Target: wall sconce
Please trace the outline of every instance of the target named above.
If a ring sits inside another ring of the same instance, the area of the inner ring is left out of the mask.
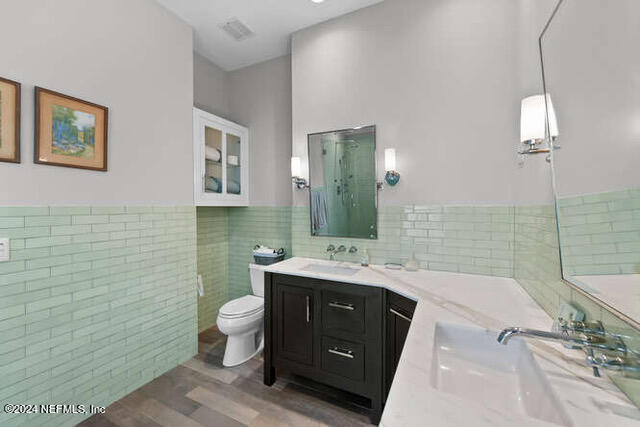
[[[528,154],[545,153],[549,152],[552,148],[557,149],[561,147],[553,145],[559,134],[556,116],[552,101],[550,95],[546,93],[546,97],[543,95],[535,95],[523,99],[521,106],[521,123],[520,125],[521,141],[527,148],[519,152],[519,154]],[[548,133],[547,130],[547,109],[548,111]],[[550,142],[547,138],[550,137]]]
[[[385,172],[386,170],[385,180],[389,186],[395,186],[399,182],[400,178],[400,174],[396,170],[396,152],[394,148],[385,149]]]
[[[302,173],[301,172],[301,159],[298,157],[291,157],[291,167],[292,181],[295,186],[299,189],[303,189],[309,187],[307,180],[301,177]]]

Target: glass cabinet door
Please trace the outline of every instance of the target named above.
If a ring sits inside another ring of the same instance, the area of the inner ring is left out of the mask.
[[[205,124],[204,133],[205,144],[204,153],[204,193],[222,193],[223,187],[223,133],[219,130],[206,125]]]
[[[238,136],[231,133],[226,133],[226,193],[231,194],[240,195],[242,192],[242,157],[241,138]]]
[[[194,199],[197,206],[249,206],[249,130],[245,127],[216,116],[200,109],[194,108],[194,130],[193,134],[194,166]]]

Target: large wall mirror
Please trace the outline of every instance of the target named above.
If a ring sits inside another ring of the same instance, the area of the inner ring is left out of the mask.
[[[557,142],[562,148],[553,152],[557,213],[563,274],[565,279],[636,324],[640,323],[640,50],[637,45],[640,38],[640,2],[636,0],[563,0],[542,41],[542,55],[544,62],[544,80],[547,92],[553,101],[559,132]]]
[[[375,145],[375,125],[356,128],[312,134],[308,135],[311,235],[318,236],[348,237],[372,239],[377,239],[377,203]]]

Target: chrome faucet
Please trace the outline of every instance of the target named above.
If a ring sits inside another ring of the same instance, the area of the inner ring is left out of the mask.
[[[640,363],[637,356],[627,358],[628,349],[620,337],[605,333],[603,326],[600,322],[584,322],[574,321],[568,322],[558,318],[558,322],[554,326],[554,331],[550,332],[517,327],[512,327],[502,330],[496,340],[506,346],[510,339],[517,336],[525,338],[530,338],[549,341],[561,342],[566,348],[581,349],[587,354],[586,360],[588,365],[592,367],[595,376],[600,376],[598,368],[626,370],[640,373]],[[594,354],[598,351],[598,357]]]
[[[335,255],[339,253],[346,252],[346,247],[343,245],[341,245],[336,249],[334,245],[330,244],[327,248],[326,252],[330,253],[330,260],[335,260]]]

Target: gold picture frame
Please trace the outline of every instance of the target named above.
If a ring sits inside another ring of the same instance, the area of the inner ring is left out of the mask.
[[[21,84],[15,81],[0,77],[0,162],[20,163],[20,116]]]
[[[107,143],[108,121],[108,108],[103,106],[39,87],[35,87],[35,136],[34,163],[101,171],[107,171]]]

